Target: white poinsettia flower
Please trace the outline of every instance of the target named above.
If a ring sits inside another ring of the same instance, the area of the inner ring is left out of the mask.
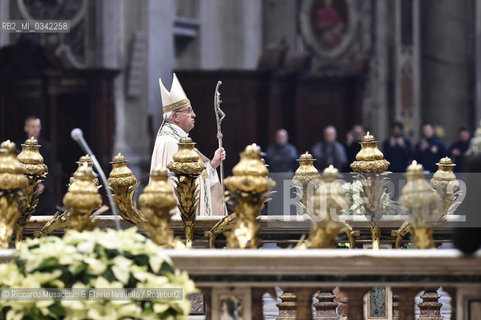
[[[89,274],[95,275],[99,275],[103,273],[106,270],[107,266],[104,262],[101,261],[94,258],[88,258],[83,261],[88,264],[87,270]]]
[[[117,279],[124,284],[127,284],[130,276],[129,268],[133,261],[122,256],[118,256],[114,258],[112,262],[113,262],[112,271]]]

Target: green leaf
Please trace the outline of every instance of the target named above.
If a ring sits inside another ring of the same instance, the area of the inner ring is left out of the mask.
[[[161,266],[160,272],[161,271],[174,274],[175,272],[175,268],[169,263],[165,261],[164,261]]]
[[[66,314],[64,307],[61,305],[60,301],[55,301],[52,305],[48,307],[48,310],[54,314],[58,317],[64,317]]]
[[[107,281],[111,283],[112,282],[117,281],[117,280],[110,266],[104,272],[101,276],[103,276]]]
[[[149,257],[147,255],[143,254],[139,255],[134,256],[133,260],[137,266],[143,266],[148,265],[149,261]]]
[[[50,267],[54,266],[58,264],[58,259],[55,257],[50,257],[48,258],[43,260],[40,264],[36,269],[39,270],[49,267]]]
[[[88,265],[83,263],[81,264],[75,268],[72,274],[75,276],[79,274],[88,268]]]

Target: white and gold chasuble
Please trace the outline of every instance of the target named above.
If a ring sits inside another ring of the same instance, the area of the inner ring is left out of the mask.
[[[199,201],[197,214],[201,216],[220,216],[224,215],[223,195],[216,169],[211,166],[209,159],[202,154],[196,149],[200,157],[206,168],[197,179],[197,183],[199,190]],[[173,160],[173,155],[178,151],[178,141],[182,138],[189,135],[177,125],[166,122],[158,133],[156,139],[151,162],[151,167],[150,171],[159,166],[167,170],[167,164]],[[169,184],[175,189],[175,183],[173,178],[169,178]],[[176,207],[176,214],[180,215],[179,209]]]

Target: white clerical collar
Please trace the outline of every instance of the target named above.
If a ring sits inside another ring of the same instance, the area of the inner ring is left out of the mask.
[[[171,123],[168,124],[171,126],[172,130],[174,130],[176,134],[180,136],[181,138],[188,137],[188,133],[186,132],[181,128],[178,125]]]

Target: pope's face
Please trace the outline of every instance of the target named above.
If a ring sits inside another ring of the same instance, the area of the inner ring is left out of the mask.
[[[189,105],[178,110],[174,111],[173,118],[174,122],[181,128],[186,132],[188,132],[194,128],[196,115],[193,110],[191,106]]]

